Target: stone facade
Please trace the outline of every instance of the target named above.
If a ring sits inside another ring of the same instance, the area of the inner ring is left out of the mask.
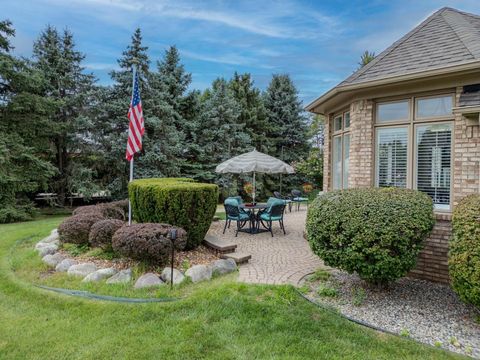
[[[374,125],[374,102],[370,100],[359,100],[350,104],[350,117],[351,121],[350,130],[349,177],[349,188],[371,187],[375,185],[374,174],[374,156],[375,132]],[[464,197],[470,194],[480,192],[480,133],[478,124],[474,126],[460,114],[456,114],[454,119],[453,136],[452,169],[453,173],[452,198],[454,206]],[[412,272],[411,276],[435,281],[448,282],[448,266],[447,262],[448,250],[448,242],[451,235],[451,215],[438,213],[437,222],[433,231],[419,257],[417,268]],[[324,166],[324,180],[323,191],[332,191],[331,176],[331,143],[333,114],[329,114],[325,129]],[[459,86],[456,90],[456,106],[458,106],[459,98],[463,88]]]

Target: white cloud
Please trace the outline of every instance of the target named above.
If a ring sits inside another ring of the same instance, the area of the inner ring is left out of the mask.
[[[93,70],[116,70],[116,71],[120,70],[120,68],[117,64],[109,63],[87,63],[83,65],[86,69]]]

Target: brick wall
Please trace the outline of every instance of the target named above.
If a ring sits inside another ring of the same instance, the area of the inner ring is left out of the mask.
[[[373,176],[373,167],[374,163],[373,158],[374,135],[373,116],[373,102],[369,100],[361,100],[352,103],[350,107],[350,117],[351,121],[350,130],[349,174],[349,188],[353,188],[370,187],[374,185]]]
[[[324,133],[324,149],[323,147],[324,152],[323,175],[323,191],[327,191],[331,190],[330,184],[331,174],[331,137],[332,133],[331,133],[333,117],[332,115],[328,115],[325,122]]]
[[[453,168],[453,200],[455,206],[464,197],[470,194],[480,192],[480,133],[478,125],[473,126],[469,126],[466,119],[460,114],[455,115],[454,135]],[[458,107],[458,100],[462,91],[462,87],[458,87],[456,93],[456,102]]]
[[[449,240],[452,233],[451,216],[448,214],[437,214],[437,221],[431,234],[424,244],[424,248],[419,255],[416,268],[410,272],[409,276],[432,281],[449,283],[448,260],[448,256]]]

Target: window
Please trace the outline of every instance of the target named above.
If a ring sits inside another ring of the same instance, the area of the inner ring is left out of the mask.
[[[452,109],[453,105],[453,94],[413,98],[391,102],[382,102],[377,104],[375,144],[375,182],[378,187],[408,187],[417,189],[428,194],[432,199],[437,210],[449,210],[451,203],[451,154],[453,122],[447,122],[453,119]]]
[[[350,112],[345,112],[338,116],[334,117],[333,123],[334,133],[335,134],[332,139],[332,186],[334,190],[348,188],[349,170],[350,133],[349,135],[350,119]]]
[[[402,101],[393,102],[387,103],[382,103],[377,105],[377,113],[376,120],[381,123],[386,122],[396,121],[403,120],[409,120],[409,100],[404,100]]]
[[[452,125],[448,124],[431,124],[423,126],[416,127],[416,177],[417,189],[427,193],[433,199],[436,209],[449,209],[450,201],[451,156]]]
[[[377,130],[376,143],[376,185],[380,187],[407,187],[407,167],[408,145],[408,127],[399,127],[397,128],[381,128]]]
[[[452,114],[453,97],[450,95],[445,96],[424,98],[420,98],[417,100],[416,113],[416,118],[426,118],[447,116]]]

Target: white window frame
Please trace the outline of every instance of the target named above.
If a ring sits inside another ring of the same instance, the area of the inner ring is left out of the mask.
[[[345,136],[349,136],[351,141],[350,133],[351,123],[351,118],[350,121],[349,127],[345,127],[345,122],[346,114],[350,115],[350,111],[346,110],[333,116],[332,125],[331,147],[332,151],[331,158],[331,188],[335,190],[348,189],[348,177],[346,183],[346,185],[344,179],[345,163]],[[339,188],[334,188],[335,173],[334,154],[335,149],[334,144],[334,138],[341,138],[341,155],[340,153],[341,160],[340,183],[341,184]],[[341,123],[341,130],[334,130],[335,122],[340,116],[342,120]],[[350,175],[350,169],[348,169],[349,177]],[[349,153],[349,160],[350,158],[350,151]]]

